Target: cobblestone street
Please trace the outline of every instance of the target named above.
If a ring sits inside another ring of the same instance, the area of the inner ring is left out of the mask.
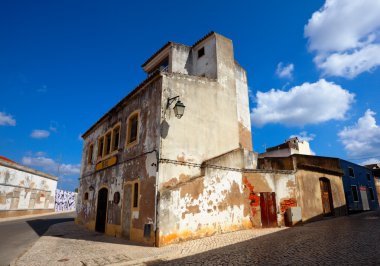
[[[149,263],[149,265],[335,265],[380,265],[380,212],[371,212],[334,219],[330,219],[301,226],[281,231],[220,248],[187,257],[166,261],[158,261]]]
[[[55,225],[12,265],[25,266],[60,265],[96,266],[147,265],[335,265],[380,265],[380,211],[328,219],[291,228],[252,229],[217,235],[166,246],[160,248],[141,246],[123,239],[115,238],[87,230],[81,226],[75,225],[72,221]]]

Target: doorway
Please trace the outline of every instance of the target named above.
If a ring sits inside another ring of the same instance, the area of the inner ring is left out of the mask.
[[[95,230],[103,233],[105,232],[105,228],[107,213],[108,190],[107,188],[103,188],[99,190],[98,195],[97,205],[96,222]]]
[[[260,192],[260,199],[261,217],[262,227],[265,228],[276,227],[278,226],[277,221],[276,200],[274,192]]]
[[[321,196],[323,209],[323,215],[325,216],[329,216],[334,215],[333,205],[333,201],[332,197],[330,180],[324,177],[319,179],[320,183],[321,192]]]

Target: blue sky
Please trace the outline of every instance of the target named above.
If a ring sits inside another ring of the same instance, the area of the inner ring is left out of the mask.
[[[253,143],[255,151],[262,152],[265,148],[279,144],[292,135],[300,135],[310,141],[311,148],[317,155],[340,157],[358,163],[380,159],[380,130],[377,123],[380,119],[379,87],[380,83],[380,1],[368,0],[358,1],[344,0],[336,1],[273,0],[269,1],[236,1],[232,2],[193,1],[187,4],[177,1],[29,1],[0,1],[0,154],[23,164],[60,176],[59,188],[73,190],[77,185],[83,143],[78,137],[146,77],[140,65],[169,40],[190,45],[212,30],[233,39],[236,60],[247,70],[251,98]]]

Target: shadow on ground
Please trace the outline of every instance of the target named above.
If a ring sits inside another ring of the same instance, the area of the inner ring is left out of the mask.
[[[380,265],[380,251],[379,247],[380,231],[380,211],[375,212],[369,212],[311,223],[270,234],[224,247],[185,257],[168,261],[164,260],[157,260],[146,263],[146,265],[334,265]]]
[[[56,218],[54,219],[38,219],[26,221],[31,228],[40,236],[44,235],[46,233],[50,226],[55,224],[60,223],[72,221],[74,221],[74,218]]]

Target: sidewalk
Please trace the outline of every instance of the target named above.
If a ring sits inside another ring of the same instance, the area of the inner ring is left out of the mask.
[[[111,265],[115,266],[124,265],[145,265],[145,262],[168,260],[195,254],[230,245],[268,234],[283,230],[286,228],[255,229],[238,231],[204,238],[171,245],[160,248],[142,246],[124,239],[111,237],[95,232],[90,232],[82,226],[74,224],[73,222],[67,222],[54,225],[24,254],[14,261],[11,265],[23,266],[52,265],[79,265],[94,266]]]
[[[13,221],[26,219],[33,218],[37,218],[43,216],[48,216],[60,214],[67,213],[75,213],[75,211],[72,210],[68,211],[52,212],[37,214],[31,214],[19,216],[9,217],[4,218],[0,218],[0,223],[3,222]]]

